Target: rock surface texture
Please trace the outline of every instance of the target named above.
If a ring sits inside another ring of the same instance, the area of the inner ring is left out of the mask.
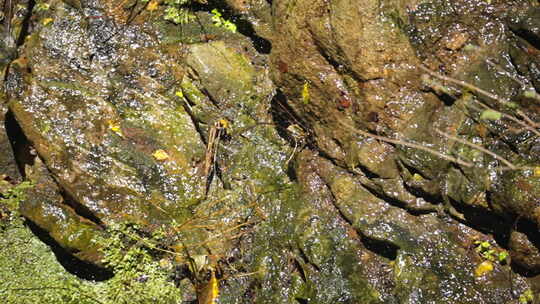
[[[220,294],[220,303],[514,303],[525,290],[540,292],[540,30],[540,5],[537,1],[469,0],[279,0],[213,1],[199,5],[191,22],[178,25],[162,19],[166,4],[159,1],[84,0],[76,1],[50,0],[44,10],[22,0],[2,31],[0,113],[1,178],[12,181],[31,180],[33,184],[19,212],[81,261],[102,266],[96,239],[107,234],[107,227],[122,222],[134,223],[147,233],[165,227],[168,236],[162,245],[171,252],[210,255],[231,269],[252,275],[230,275]],[[216,25],[209,12],[217,6],[237,23],[238,33]]]

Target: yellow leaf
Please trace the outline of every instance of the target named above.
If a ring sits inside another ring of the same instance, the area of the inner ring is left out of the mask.
[[[158,8],[159,2],[158,0],[153,0],[149,2],[146,8],[146,10],[150,11],[154,11]]]
[[[420,175],[416,173],[413,175],[413,180],[416,181],[421,181],[425,179]]]
[[[108,124],[109,129],[113,132],[120,136],[123,136],[123,134],[121,130],[119,123],[111,121],[109,121]]]
[[[540,177],[540,166],[536,166],[534,169],[534,176],[536,177]]]
[[[198,303],[201,304],[215,304],[219,296],[219,286],[218,281],[215,276],[213,269],[211,272],[211,277],[209,282],[203,287],[198,295]]]
[[[52,22],[54,19],[52,18],[45,18],[42,20],[42,24],[45,26]]]
[[[493,264],[491,261],[484,261],[477,266],[475,270],[475,276],[478,277],[482,276],[485,274],[490,272],[494,269]]]
[[[157,149],[152,155],[154,158],[160,161],[161,161],[165,160],[169,158],[169,156],[164,150],[160,149]]]
[[[227,129],[228,129],[230,124],[228,120],[224,119],[220,119],[219,121],[219,125],[220,124],[222,128]]]
[[[183,98],[184,96],[182,91],[180,90],[178,91],[176,91],[175,94],[177,97]]]
[[[309,103],[310,97],[309,87],[309,83],[307,82],[305,82],[303,86],[302,93],[302,100],[304,104],[305,104]]]
[[[217,299],[219,295],[219,287],[218,282],[215,276],[215,275],[213,270],[211,274],[210,285],[212,297],[212,303],[214,303]]]

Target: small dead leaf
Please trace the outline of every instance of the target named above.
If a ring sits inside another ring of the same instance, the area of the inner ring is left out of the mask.
[[[108,125],[109,129],[113,132],[120,136],[123,136],[123,134],[121,130],[120,124],[118,122],[110,121],[109,120]]]
[[[413,175],[413,180],[416,181],[423,181],[424,179],[420,174],[416,173]]]
[[[45,18],[42,20],[42,24],[45,26],[46,26],[55,20],[52,18]]]
[[[307,82],[305,82],[302,89],[302,101],[304,104],[308,104],[310,100],[309,83]]]
[[[477,266],[475,270],[475,275],[476,277],[480,277],[494,270],[493,263],[490,261],[484,261]]]
[[[483,138],[484,138],[488,135],[488,131],[489,131],[484,125],[480,124],[479,124],[475,126],[475,128],[478,134]]]
[[[163,150],[161,149],[157,149],[152,155],[155,159],[161,161],[165,160],[169,158],[169,155]]]
[[[154,11],[158,8],[159,4],[159,1],[157,0],[153,0],[149,2],[146,8],[146,10],[150,11]]]
[[[502,116],[503,115],[499,112],[494,110],[489,109],[483,111],[480,117],[480,119],[485,120],[500,120]]]
[[[159,260],[159,264],[161,268],[166,269],[171,269],[173,267],[171,261],[169,259],[163,258]]]
[[[206,285],[207,286],[203,286],[197,296],[199,304],[215,304],[219,296],[219,283],[215,276],[215,275],[214,271],[211,271],[211,277],[209,281]]]
[[[230,122],[226,119],[223,118],[219,120],[219,124],[220,124],[222,128],[227,129],[229,128],[230,124]]]

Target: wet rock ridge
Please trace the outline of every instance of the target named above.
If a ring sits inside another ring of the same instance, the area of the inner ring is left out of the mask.
[[[3,179],[12,183],[29,179],[33,184],[18,211],[69,253],[84,262],[102,266],[97,239],[107,235],[109,227],[128,221],[147,233],[163,228],[167,233],[162,245],[171,254],[159,257],[172,260],[186,253],[213,256],[225,275],[219,300],[224,303],[515,303],[527,289],[539,293],[540,255],[540,95],[540,8],[537,1],[366,0],[360,4],[353,0],[213,1],[193,4],[191,22],[177,25],[162,18],[167,5],[159,1],[50,1],[45,2],[21,1],[10,12],[4,10],[0,64],[2,72],[0,148]],[[237,33],[216,25],[210,12],[216,7],[238,24]],[[234,271],[251,275],[232,275]]]

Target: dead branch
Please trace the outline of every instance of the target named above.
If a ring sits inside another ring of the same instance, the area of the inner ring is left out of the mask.
[[[502,104],[507,106],[512,104],[510,102],[496,95],[486,91],[478,87],[464,81],[459,80],[451,77],[442,75],[433,71],[422,65],[418,66],[430,75],[439,79],[445,81],[455,84],[468,89],[471,91],[476,92]],[[520,110],[516,110],[517,114],[523,118],[529,125],[525,124],[513,116],[507,115],[503,116],[525,127],[529,130],[533,131],[537,136],[540,136],[540,132],[536,130],[539,124],[535,122],[523,112]],[[488,109],[492,109],[487,105],[485,105],[477,101]]]
[[[339,120],[340,125],[341,124],[348,129],[353,132],[364,136],[376,139],[381,141],[404,146],[424,151],[437,156],[441,158],[461,165],[467,167],[473,167],[475,164],[450,156],[442,153],[430,148],[423,145],[405,141],[398,139],[394,139],[387,137],[375,135],[359,129],[357,129]]]
[[[488,150],[481,146],[462,139],[452,135],[446,133],[439,130],[440,129],[435,129],[435,130],[438,134],[442,135],[447,138],[458,142],[468,146],[473,147],[473,148],[489,155],[502,162],[507,165],[507,166],[513,170],[517,170],[517,167],[515,166],[510,162],[504,158],[491,151]]]

